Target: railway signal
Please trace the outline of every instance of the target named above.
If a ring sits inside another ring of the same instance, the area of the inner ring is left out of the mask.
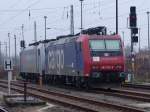
[[[9,71],[13,70],[12,60],[11,59],[8,59],[4,60],[4,69],[5,71]]]
[[[137,43],[138,41],[138,36],[133,36],[132,35],[131,40],[133,43]]]
[[[137,43],[138,41],[138,35],[137,37],[138,32],[137,23],[136,8],[135,6],[131,6],[130,9],[129,20],[130,18],[129,22],[130,22],[129,26],[130,24],[131,34],[131,55],[135,54],[134,53],[134,43]],[[131,58],[132,68],[132,73],[133,71],[132,80],[133,78],[132,82],[134,79],[135,65],[135,58],[133,55]]]
[[[138,28],[136,26],[135,28],[131,28],[132,35],[133,34],[138,34]]]
[[[10,96],[11,91],[10,93],[11,90],[11,86],[10,88],[12,78],[12,74],[13,66],[12,61],[9,57],[8,59],[4,60],[4,70],[7,71],[8,71],[8,93]]]
[[[129,14],[130,18],[129,16],[130,20],[130,24],[131,34],[131,52],[133,52],[133,43],[137,43],[138,41],[138,36],[135,35],[138,34],[137,21],[136,11],[136,7],[135,6],[131,6],[133,7],[130,7],[130,16]]]
[[[26,41],[22,40],[20,42],[20,46],[23,50],[25,47],[25,42]]]
[[[136,7],[133,7],[133,5],[130,9],[130,27],[133,28],[131,27],[136,27],[137,25],[137,20],[136,11]]]

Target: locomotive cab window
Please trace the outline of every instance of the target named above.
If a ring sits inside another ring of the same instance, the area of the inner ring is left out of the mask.
[[[120,44],[120,40],[90,40],[89,44],[91,51],[107,51],[105,50],[110,51],[119,51],[121,48]]]
[[[118,40],[105,40],[106,45],[106,49],[112,51],[119,51],[120,49],[120,41]]]
[[[120,40],[112,40],[108,39],[110,40],[89,40],[89,44],[90,50],[92,56],[105,56],[106,52],[108,56],[116,56],[123,55],[121,49],[121,44]]]
[[[90,40],[90,49],[93,51],[105,50],[105,44],[104,40]]]

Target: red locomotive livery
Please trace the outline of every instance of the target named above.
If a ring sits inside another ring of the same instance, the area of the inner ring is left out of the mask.
[[[124,69],[125,71],[125,61],[123,44],[119,35],[81,35],[79,39],[77,40],[80,41],[82,44],[83,55],[84,65],[84,76],[87,77],[99,78],[100,79],[103,81],[123,81],[125,78]]]

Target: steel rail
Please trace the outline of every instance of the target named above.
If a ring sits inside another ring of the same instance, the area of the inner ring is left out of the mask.
[[[145,89],[150,90],[150,85],[138,84],[131,84],[127,83],[129,84],[123,84],[122,87],[128,87],[132,88]]]
[[[99,112],[98,107],[101,107],[111,108],[124,111],[129,112],[145,112],[145,110],[138,108],[133,107],[125,105],[118,104],[114,103],[116,104],[109,103],[111,102],[97,101],[92,99],[84,98],[78,96],[70,95],[62,93],[61,93],[50,91],[49,90],[38,87],[37,89],[37,87],[33,87],[28,85],[28,94],[31,95],[38,97],[51,102],[52,101],[58,103],[62,105],[65,105],[73,107],[78,108],[85,111],[86,108],[86,111],[95,112]],[[15,84],[13,83],[12,89],[23,93],[23,88],[22,90],[23,85],[19,84]],[[6,83],[0,83],[0,86],[2,86],[6,88],[7,87]],[[98,108],[91,108],[91,106],[97,107]],[[77,103],[72,103],[75,101]],[[63,99],[63,100],[60,99],[64,98]],[[19,85],[19,89],[18,87]],[[67,100],[64,100],[65,99]],[[82,104],[84,105],[81,105]]]
[[[150,94],[149,93],[141,92],[134,91],[130,90],[125,90],[112,88],[109,90],[101,88],[96,88],[92,90],[89,91],[91,92],[99,94],[103,94],[107,95],[120,97],[127,98],[140,101],[149,102],[150,102]]]
[[[4,108],[0,106],[0,112],[7,112],[9,111]]]

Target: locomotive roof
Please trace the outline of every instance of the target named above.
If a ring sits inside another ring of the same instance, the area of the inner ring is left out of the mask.
[[[43,40],[41,41],[40,39],[40,41],[29,44],[29,46],[36,46],[40,44],[41,43],[47,43],[51,41],[55,41],[57,39],[45,39],[47,40]]]
[[[104,26],[98,26],[100,27],[91,28],[83,30],[82,31],[81,33],[78,33],[74,35],[62,35],[55,38],[57,39],[49,39],[36,42],[29,44],[29,46],[37,46],[41,43],[48,43],[53,44],[51,43],[55,44],[53,43],[59,44],[69,42],[73,40],[78,37],[79,37],[80,34],[95,35],[106,35],[107,33],[106,27]]]
[[[58,38],[54,41],[50,41],[52,42],[47,43],[47,45],[53,44],[54,45],[58,44],[62,44],[70,42],[76,40],[76,38],[79,36],[61,36],[57,37]]]
[[[58,40],[63,38],[67,38],[70,37],[68,38],[73,37],[76,35],[62,35],[55,38]]]

